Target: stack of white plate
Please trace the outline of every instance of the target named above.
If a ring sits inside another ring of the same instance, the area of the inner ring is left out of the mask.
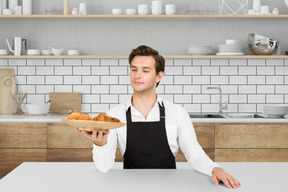
[[[218,53],[215,55],[244,55],[242,51],[242,49],[241,45],[237,43],[238,44],[223,44],[219,45]]]
[[[211,55],[213,52],[213,48],[212,46],[198,45],[193,45],[189,46],[188,50],[188,54],[197,55]]]
[[[288,105],[264,105],[264,108],[263,113],[269,116],[270,117],[280,118],[286,116],[284,115],[288,114]]]

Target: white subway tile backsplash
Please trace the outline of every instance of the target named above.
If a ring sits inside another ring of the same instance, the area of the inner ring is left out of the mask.
[[[276,70],[275,76],[276,75],[288,75],[288,66],[282,67],[278,67],[277,65]]]
[[[174,102],[174,98],[173,95],[163,94],[159,94],[159,96],[163,99],[167,100],[171,102]]]
[[[227,113],[225,112],[230,113],[238,113],[238,104],[230,104],[229,102],[228,107],[228,109],[226,109],[222,112]]]
[[[247,59],[229,59],[229,65],[232,66],[246,66],[247,64]]]
[[[106,66],[104,65],[109,66],[111,65],[114,66],[119,64],[118,61],[118,59],[101,59],[101,66]]]
[[[118,84],[119,83],[118,78],[118,76],[101,76],[100,80],[101,84]]]
[[[18,88],[18,92],[26,92],[30,94],[35,94],[35,85],[19,85],[17,86]]]
[[[164,89],[165,85],[160,85],[160,83],[156,89],[156,93],[159,94],[164,94],[165,93]]]
[[[210,112],[214,113],[218,113],[219,111],[219,104],[202,104],[202,113],[212,113]]]
[[[54,68],[52,67],[36,67],[36,75],[54,75]]]
[[[188,113],[199,113],[200,110],[201,112],[201,104],[184,104],[183,106]]]
[[[256,112],[257,105],[255,104],[239,104],[238,107],[240,113],[252,113]]]
[[[191,76],[175,76],[174,79],[174,84],[177,84],[175,85],[180,84],[191,84],[192,82],[192,80]]]
[[[63,81],[64,77],[62,76],[46,76],[45,79],[46,84],[53,84],[51,85],[58,84],[63,84]]]
[[[220,98],[219,94],[215,95],[213,95],[215,94],[211,95],[211,103],[219,103]],[[229,95],[223,94],[222,97],[222,103],[223,103],[227,102],[228,104],[229,99]]]
[[[92,95],[88,94],[90,95],[82,94],[82,103],[86,103],[84,104],[91,103],[89,104],[95,103],[99,103],[100,101],[100,96],[98,95],[93,95],[95,94]]]
[[[64,66],[81,66],[82,61],[80,60],[82,59],[64,59]]]
[[[239,94],[256,94],[257,88],[257,86],[255,85],[239,85]]]
[[[55,85],[55,87],[54,91],[57,92],[73,92],[72,89],[72,85]]]
[[[266,80],[265,76],[248,76],[248,84],[265,84]]]
[[[28,59],[27,61],[27,65],[32,65],[39,66],[43,65],[44,67],[45,60],[43,59]]]
[[[220,74],[219,71],[219,67],[202,67],[202,75],[219,75]]]
[[[229,76],[229,84],[233,84],[231,85],[236,84],[247,84],[247,76]]]
[[[177,103],[192,103],[192,96],[190,95],[176,95],[175,93],[174,98],[174,102]]]
[[[275,88],[274,85],[257,85],[257,94],[270,94],[275,92]]]
[[[228,59],[212,59],[211,62],[211,66],[215,65],[213,66],[218,65],[227,65],[228,67],[228,62],[229,64]]]
[[[192,102],[193,104],[198,103],[202,104],[203,103],[210,103],[211,102],[210,97],[210,95],[198,95],[194,94],[193,96],[192,94]]]
[[[183,89],[182,91],[182,85],[165,85],[165,93],[172,94],[178,94],[182,93]]]
[[[127,71],[128,67],[124,67],[120,66],[122,67],[117,67],[111,66],[110,69],[110,75],[128,75],[128,69]]]
[[[8,64],[8,59],[0,59],[0,66],[7,66]]]
[[[45,99],[44,95],[32,95],[28,94],[27,97],[27,103],[44,103],[45,102],[44,97]]]
[[[59,66],[55,67],[55,75],[72,75],[72,67],[57,67]]]
[[[174,76],[165,76],[165,74],[160,82],[160,84],[164,85],[169,84],[171,85],[174,84]],[[129,78],[129,85],[130,83],[130,76]]]
[[[53,92],[54,90],[54,86],[52,85],[36,85],[36,94],[49,94],[49,92]]]
[[[126,94],[128,93],[128,89],[127,85],[110,85],[110,94]]]
[[[18,75],[35,75],[35,67],[18,67]]]
[[[27,84],[44,84],[44,76],[27,76]]]
[[[206,66],[211,64],[211,63],[210,59],[193,59],[193,66]]]
[[[119,102],[118,99],[118,95],[100,95],[100,102],[103,103],[118,103]]]
[[[236,67],[225,67],[221,66],[220,69],[220,75],[231,75],[229,76],[233,75],[237,75],[238,73],[238,68]]]
[[[272,103],[270,104],[279,103],[284,103],[284,95],[276,95],[270,94],[272,95],[267,94],[266,97],[266,103]]]
[[[88,66],[86,65],[91,66],[99,66],[100,64],[100,59],[83,59],[82,61],[82,65],[84,66]]]
[[[288,64],[288,59],[285,59],[284,65],[287,66]]]
[[[131,99],[131,95],[129,94],[123,94],[125,95],[122,94],[120,95],[119,96],[119,103],[122,103],[123,102]]]
[[[283,59],[266,59],[266,65],[284,65],[284,63]]]
[[[63,66],[64,62],[64,60],[62,59],[46,59],[45,61],[47,62],[45,63],[47,67],[48,66]]]
[[[73,92],[79,92],[87,94],[91,93],[91,86],[89,85],[73,85],[72,89],[73,87]]]
[[[197,67],[193,66],[195,67],[183,67],[183,74],[186,75],[201,75],[201,67]]]
[[[15,76],[15,81],[16,85],[27,84],[27,76]]]
[[[81,80],[81,76],[64,76],[64,84],[82,84]]]
[[[176,66],[183,65],[187,65],[185,66],[189,65],[188,66],[190,65],[191,67],[192,63],[192,60],[190,59],[174,59],[174,65]]]
[[[274,93],[279,94],[287,94],[288,92],[288,85],[276,85],[276,92]]]
[[[168,66],[170,67],[165,67],[164,76],[167,75],[182,75],[183,74],[182,70],[183,72],[183,68],[181,67],[172,67]]]
[[[239,75],[256,75],[256,66],[252,66],[248,67],[240,66],[238,70],[239,70]]]
[[[266,84],[284,84],[284,80],[283,76],[266,76]]]
[[[91,113],[92,112],[91,109],[91,104],[81,104],[81,112],[84,113]]]
[[[226,76],[211,76],[211,84],[222,84],[220,85],[224,84],[228,84],[228,78],[230,77]]]
[[[237,94],[238,92],[238,86],[236,85],[221,85],[222,93],[227,94],[228,93],[233,94]]]
[[[22,66],[27,64],[27,63],[26,59],[9,59],[9,66],[15,66],[13,65],[18,66]]]
[[[265,103],[265,95],[261,95],[260,94],[256,95],[248,95],[248,103]]]
[[[288,94],[286,95],[285,96],[285,101],[283,102],[288,103]]]
[[[165,66],[173,66],[174,64],[174,59],[165,59]]]
[[[73,67],[73,75],[90,75],[91,73],[91,69],[92,68],[88,67],[84,66],[86,67],[82,66],[80,67]]]
[[[82,84],[92,84],[93,85],[101,83],[100,82],[100,77],[98,76],[82,76]]]
[[[110,107],[109,108],[109,104],[92,104],[92,111],[96,113],[102,113],[108,111]]]
[[[264,59],[248,59],[248,65],[251,66],[265,66],[266,62],[266,60]]]
[[[194,85],[201,84],[199,85],[206,84],[210,84],[210,76],[193,76],[193,77],[192,81]]]
[[[242,103],[247,103],[247,95],[229,95],[229,103],[235,103],[233,104]]]
[[[183,93],[186,94],[200,94],[201,92],[201,85],[183,85]]]
[[[128,76],[119,76],[119,84],[123,84],[128,85],[129,84],[130,86],[130,77]],[[161,84],[163,84],[163,78],[161,81]]]
[[[101,94],[109,93],[109,85],[92,85],[92,93]]]
[[[92,67],[92,75],[109,75],[109,67]]]
[[[119,59],[119,66],[126,66],[130,68],[130,66],[128,58],[126,59]]]
[[[274,75],[274,67],[257,67],[257,75]]]

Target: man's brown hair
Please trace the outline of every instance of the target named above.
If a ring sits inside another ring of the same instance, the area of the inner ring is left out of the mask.
[[[129,56],[129,61],[130,67],[132,61],[135,56],[152,56],[154,58],[155,62],[156,76],[160,71],[164,72],[165,68],[165,60],[163,56],[159,55],[159,52],[153,49],[152,48],[145,45],[142,45],[138,47],[137,48],[132,50]],[[156,86],[157,87],[160,82],[158,82]]]

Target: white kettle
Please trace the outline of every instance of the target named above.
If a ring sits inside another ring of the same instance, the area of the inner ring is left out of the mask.
[[[11,47],[7,38],[6,40],[10,53],[16,56],[20,56],[22,53],[23,47],[22,43],[24,43],[25,47],[25,51],[27,48],[27,40],[25,39],[20,38],[22,37],[14,37],[13,40],[14,51]]]

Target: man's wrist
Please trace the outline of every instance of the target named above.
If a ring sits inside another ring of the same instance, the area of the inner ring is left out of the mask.
[[[212,171],[212,175],[216,172],[220,170],[224,171],[222,168],[218,167],[214,167]]]

